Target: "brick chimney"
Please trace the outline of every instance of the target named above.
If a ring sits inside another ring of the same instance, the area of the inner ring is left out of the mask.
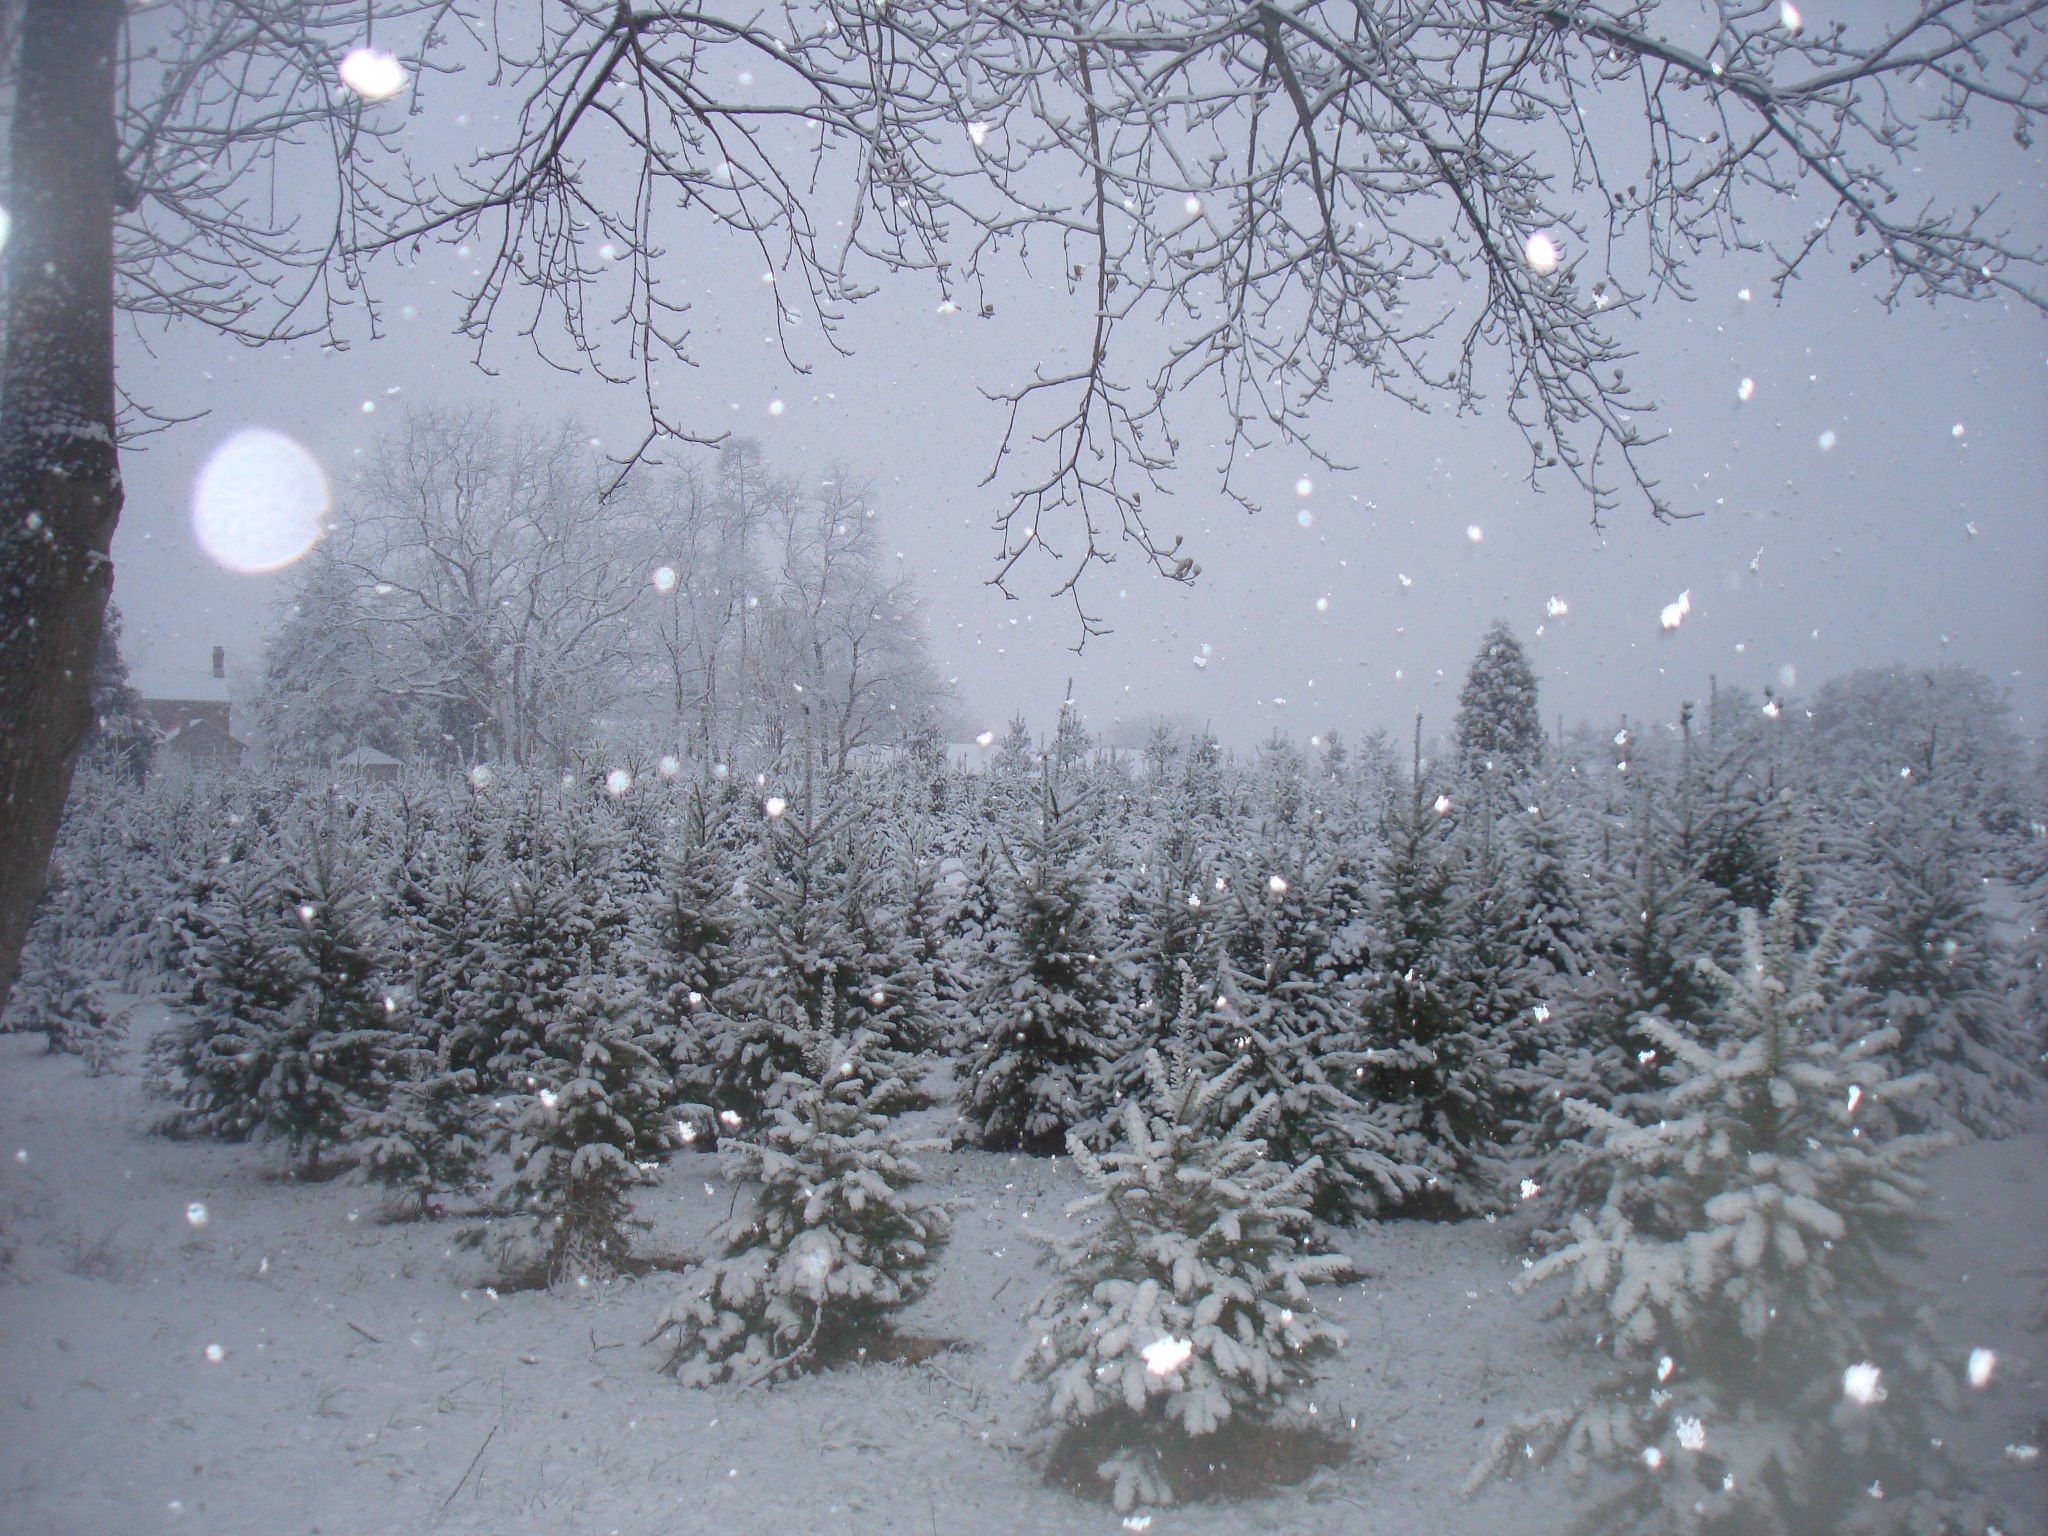
[[[212,676],[216,679],[225,679],[225,647],[221,645],[215,645],[212,649]]]

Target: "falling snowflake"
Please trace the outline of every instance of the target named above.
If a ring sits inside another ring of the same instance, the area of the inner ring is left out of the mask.
[[[338,75],[344,85],[360,97],[373,102],[388,100],[405,89],[408,78],[404,65],[393,55],[367,47],[360,47],[348,52],[339,66]]]
[[[1997,1354],[1989,1348],[1980,1347],[1972,1350],[1968,1360],[1966,1372],[1968,1382],[1971,1387],[1981,1389],[1989,1384],[1997,1364]]]
[[[1561,598],[1553,595],[1546,604],[1546,615],[1553,619],[1564,617],[1569,611],[1569,604]]]
[[[188,1224],[195,1228],[203,1228],[210,1219],[209,1210],[203,1202],[193,1201],[186,1207],[185,1214]]]
[[[1528,236],[1524,248],[1524,261],[1531,271],[1540,276],[1548,275],[1556,271],[1562,260],[1561,250],[1555,238],[1547,232],[1539,231]]]
[[[781,796],[769,796],[764,803],[764,810],[767,816],[772,819],[781,817],[787,809],[787,800]]]
[[[1843,1371],[1842,1388],[1844,1396],[1859,1404],[1872,1405],[1883,1402],[1887,1396],[1879,1367],[1867,1361],[1852,1365]]]
[[[1192,1341],[1167,1337],[1146,1346],[1140,1351],[1149,1373],[1156,1376],[1170,1375],[1181,1368],[1193,1354]]]
[[[1663,608],[1660,615],[1660,623],[1662,628],[1668,632],[1677,630],[1691,610],[1690,593],[1686,588],[1677,599]]]

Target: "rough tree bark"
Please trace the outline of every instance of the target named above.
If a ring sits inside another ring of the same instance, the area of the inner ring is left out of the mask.
[[[0,1010],[12,989],[23,941],[43,885],[79,747],[89,725],[93,663],[113,578],[109,550],[122,499],[115,436],[113,233],[117,185],[116,60],[124,13],[123,0],[21,0],[10,146],[10,235],[6,249],[6,333],[0,369]]]

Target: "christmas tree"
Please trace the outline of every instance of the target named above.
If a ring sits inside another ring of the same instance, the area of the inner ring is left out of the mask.
[[[1668,1085],[1650,1114],[1632,1120],[1581,1100],[1571,1107],[1589,1133],[1583,1156],[1604,1194],[1597,1209],[1579,1214],[1523,1282],[1569,1281],[1572,1308],[1619,1372],[1589,1403],[1523,1418],[1501,1435],[1481,1472],[1509,1472],[1561,1455],[1579,1473],[1605,1469],[1586,1528],[1595,1532],[1739,1533],[1766,1536],[1846,1529],[1869,1514],[1869,1488],[1881,1487],[1903,1529],[1940,1530],[1946,1485],[1930,1414],[1952,1397],[1893,1266],[1920,1230],[1918,1168],[1936,1143],[1921,1136],[1886,1136],[1886,1106],[1926,1084],[1894,1075],[1884,1030],[1841,1046],[1829,999],[1838,991],[1832,935],[1804,950],[1790,899],[1775,903],[1767,920],[1741,914],[1741,962],[1710,973],[1718,996],[1711,1049],[1668,1020],[1646,1016],[1637,1030],[1661,1054]]]
[[[1493,777],[1505,782],[1526,778],[1540,766],[1544,749],[1537,681],[1525,653],[1504,619],[1489,627],[1460,690],[1456,740],[1460,776],[1470,781]]]
[[[338,1144],[357,1117],[382,1107],[386,1084],[381,1067],[393,1036],[391,1025],[396,1003],[388,988],[374,906],[365,887],[358,823],[332,804],[289,835],[282,883],[297,922],[288,926],[305,984],[284,1011],[268,1070],[255,1092],[263,1133],[285,1140],[309,1176],[319,1171],[323,1155]]]
[[[1057,1277],[1038,1302],[1029,1324],[1032,1340],[1018,1371],[1045,1387],[1042,1419],[1056,1437],[1055,1462],[1076,1462],[1108,1488],[1117,1508],[1170,1503],[1189,1473],[1295,1405],[1317,1361],[1341,1345],[1341,1333],[1316,1315],[1308,1286],[1344,1273],[1345,1261],[1303,1251],[1314,1162],[1291,1168],[1270,1160],[1259,1132],[1270,1104],[1234,1120],[1226,1113],[1240,1069],[1206,1078],[1184,1066],[1174,1074],[1155,1053],[1149,1063],[1156,1113],[1126,1099],[1121,1144],[1098,1157],[1074,1137],[1071,1150],[1091,1192],[1069,1210],[1084,1226],[1072,1237],[1044,1242]]]
[[[151,1042],[152,1074],[166,1083],[180,1102],[161,1127],[172,1134],[199,1134],[232,1141],[248,1138],[264,1120],[261,1090],[270,1077],[287,1032],[287,1018],[306,983],[306,968],[285,921],[286,905],[276,866],[265,850],[254,850],[219,874],[202,916],[202,936],[194,942],[199,998],[185,1016]]]
[[[1020,862],[1013,862],[1003,908],[1001,947],[983,1010],[987,1033],[973,1059],[962,1115],[977,1145],[1049,1156],[1061,1150],[1069,1130],[1087,1119],[1117,1029],[1109,963],[1087,875],[1079,811],[1048,768],[1041,783],[1041,821]]]
[[[518,1210],[535,1218],[542,1247],[538,1267],[548,1283],[609,1277],[628,1259],[631,1190],[647,1179],[639,1159],[659,1154],[675,1140],[667,1103],[671,1077],[646,1046],[644,1006],[620,978],[602,971],[573,983],[561,1014],[548,1025],[530,1071],[536,1085],[512,1121],[513,1176],[508,1195]]]
[[[676,1336],[669,1366],[685,1384],[764,1383],[843,1358],[880,1341],[891,1315],[924,1294],[951,1226],[946,1213],[909,1195],[920,1174],[910,1154],[934,1144],[907,1142],[886,1123],[906,1085],[872,1050],[872,1035],[839,1037],[819,1028],[806,1041],[803,1070],[787,1074],[763,1124],[751,1139],[728,1138],[720,1148],[728,1179],[757,1185],[750,1212],[723,1225],[715,1237],[720,1256],[696,1270],[662,1322]]]

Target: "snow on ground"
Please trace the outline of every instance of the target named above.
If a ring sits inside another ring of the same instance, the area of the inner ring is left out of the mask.
[[[156,1111],[133,1071],[97,1080],[27,1038],[0,1039],[0,1240],[13,1253],[0,1281],[0,1528],[12,1535],[523,1533],[904,1534],[1117,1532],[1114,1514],[1043,1485],[1024,1441],[1033,1396],[1009,1375],[1040,1280],[1025,1229],[1053,1230],[1077,1185],[1067,1164],[966,1152],[926,1157],[936,1190],[963,1202],[939,1282],[904,1325],[962,1346],[925,1363],[860,1365],[772,1389],[689,1391],[657,1373],[664,1349],[647,1338],[675,1277],[661,1274],[581,1291],[493,1295],[484,1258],[453,1243],[455,1224],[383,1224],[378,1193],[348,1179],[308,1186],[282,1179],[276,1149],[169,1141],[146,1130]],[[1315,1399],[1320,1419],[1356,1429],[1354,1462],[1274,1497],[1156,1513],[1156,1536],[1237,1533],[1546,1536],[1568,1525],[1572,1484],[1562,1473],[1461,1498],[1455,1490],[1497,1423],[1517,1411],[1568,1401],[1586,1377],[1535,1299],[1510,1296],[1525,1234],[1510,1221],[1445,1226],[1396,1222],[1356,1234],[1350,1249],[1365,1276],[1321,1296],[1351,1340]],[[2048,1472],[2003,1450],[2040,1441],[2048,1407],[2043,1295],[2048,1228],[2048,1137],[2037,1135],[1953,1151],[1938,1169],[1936,1207],[1951,1221],[1928,1264],[1959,1359],[1976,1345],[1997,1351],[1995,1375],[1956,1434],[2014,1511],[2039,1525]],[[643,1201],[650,1249],[695,1254],[734,1198],[712,1158],[683,1156]]]

